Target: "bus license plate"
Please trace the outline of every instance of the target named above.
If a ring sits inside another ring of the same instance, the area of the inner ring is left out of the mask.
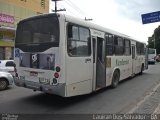
[[[50,80],[45,78],[39,78],[39,82],[45,84],[49,84],[50,82]]]

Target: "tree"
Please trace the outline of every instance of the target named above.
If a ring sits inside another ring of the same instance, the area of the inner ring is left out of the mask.
[[[153,36],[148,38],[148,43],[147,47],[150,48],[154,48],[154,36],[152,35]]]
[[[150,37],[148,39],[148,47],[150,48],[154,48],[154,42],[155,42],[155,49],[156,49],[158,54],[160,54],[160,26],[159,26],[154,30],[154,34]],[[155,40],[155,41],[154,41],[154,40]]]
[[[157,51],[158,54],[160,54],[160,26],[157,28],[156,28],[154,32],[155,32],[155,47]]]

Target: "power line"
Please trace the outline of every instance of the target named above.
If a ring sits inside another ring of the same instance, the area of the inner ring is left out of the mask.
[[[67,9],[67,13],[68,12],[73,15],[79,17],[79,16],[72,11],[73,10]],[[64,5],[60,4],[58,5],[62,8],[64,8]]]
[[[87,16],[86,15],[79,7],[69,0],[66,0],[65,2],[76,11],[83,16]]]
[[[72,6],[75,6],[70,3],[65,1],[66,5],[70,6],[68,8],[67,6],[67,11],[73,15],[79,17],[75,12],[72,11],[74,10],[75,11],[79,13],[77,14],[82,14],[77,10],[78,9]],[[55,6],[55,4],[52,2],[51,1],[51,6]],[[60,4],[56,6],[60,6],[61,8],[61,5],[64,9],[64,5],[63,7],[62,4]],[[71,10],[70,11],[70,9],[71,9]],[[55,11],[54,10],[54,12],[55,12]],[[72,9],[73,9],[73,10],[72,10]]]
[[[87,14],[86,16],[85,12],[82,11],[79,7],[69,0],[64,1],[71,7],[83,16],[84,16],[86,21],[90,21],[94,19],[88,18],[86,18]]]
[[[87,14],[86,16],[85,12],[82,11],[79,7],[69,0],[65,0],[65,3],[71,7],[69,8],[72,8],[74,10],[80,15],[84,16],[84,20],[89,21],[94,20],[90,18],[86,18]],[[54,6],[55,4],[55,10],[51,10],[56,13],[58,11],[66,11],[66,9],[63,9],[57,10],[57,1],[62,1],[60,0],[51,0],[55,2]],[[70,13],[75,15],[75,16],[79,17],[79,16],[70,10],[69,11]],[[68,9],[67,10],[68,12]]]
[[[76,10],[72,5],[65,1],[66,5],[70,6],[67,8],[67,12],[68,10],[72,13],[74,13],[74,16],[76,14],[76,16],[79,17],[77,14],[78,12],[79,15],[83,15],[78,11],[77,12],[77,8]],[[71,11],[72,11],[73,12],[71,12]],[[75,12],[76,12],[76,13],[75,13]]]

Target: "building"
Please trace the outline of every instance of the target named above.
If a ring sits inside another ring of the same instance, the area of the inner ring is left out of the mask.
[[[0,60],[7,59],[11,59],[13,58],[14,50],[14,44],[15,32],[17,24],[20,20],[28,17],[38,15],[38,14],[49,13],[49,0],[0,0]]]

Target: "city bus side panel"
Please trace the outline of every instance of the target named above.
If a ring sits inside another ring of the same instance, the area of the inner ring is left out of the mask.
[[[75,55],[79,53],[76,53],[70,52],[70,48],[69,45],[72,46],[69,43],[69,38],[68,34],[70,27],[69,29],[69,25],[75,27],[73,28],[77,28],[81,27],[82,29],[89,30],[89,29],[79,25],[76,25],[76,20],[74,24],[68,22],[64,23],[66,24],[66,41],[65,50],[66,48],[65,57],[65,61],[66,67],[65,69],[66,73],[65,77],[66,81],[66,95],[67,97],[76,95],[80,95],[90,93],[92,92],[92,71],[93,63],[92,54],[86,55],[87,56],[79,55]],[[72,35],[71,37],[73,37]]]
[[[109,80],[108,84],[111,85],[113,74],[116,69],[119,70],[120,74],[120,81],[124,79],[129,77],[130,75],[131,77],[132,71],[132,61],[131,56],[117,56],[113,55],[115,56],[107,56],[107,59],[109,59],[110,57],[111,61],[111,66],[109,69],[108,64],[106,69],[107,71],[107,73],[106,74],[110,76],[106,79],[110,79]]]

